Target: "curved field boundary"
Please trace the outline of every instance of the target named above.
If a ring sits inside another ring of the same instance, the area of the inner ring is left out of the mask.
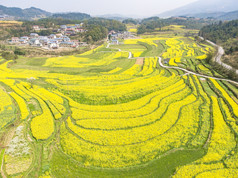
[[[233,83],[237,85],[238,85],[238,82],[232,81],[234,80],[225,79],[214,77],[204,75],[195,73],[196,72],[189,71],[189,70],[178,67],[166,66],[165,67],[162,63],[162,59],[163,58],[159,57],[159,61],[158,61],[160,66],[164,68],[175,69],[183,70],[184,71],[190,74],[191,74],[202,77],[210,79],[211,78],[217,80],[225,81]]]

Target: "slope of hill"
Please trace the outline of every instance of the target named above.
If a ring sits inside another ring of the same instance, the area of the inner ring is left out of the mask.
[[[51,16],[51,13],[34,7],[29,8],[25,9],[18,8],[14,7],[7,7],[0,5],[0,15],[2,15],[4,14],[12,17],[16,19],[23,19],[27,20],[35,18],[41,18]]]
[[[203,18],[215,18],[216,19],[220,17],[221,16],[225,15],[227,13],[223,12],[214,12],[212,13],[205,13],[191,14],[185,15],[188,17]]]
[[[103,15],[99,15],[95,17],[110,19],[113,20],[117,20],[122,21],[129,18],[129,17],[124,16],[119,14],[107,14]]]
[[[189,17],[202,18],[213,18],[217,20],[221,20],[225,21],[227,20],[231,21],[229,20],[234,20],[238,19],[238,11],[233,11],[231,12],[221,12],[207,13],[191,14],[185,16]]]
[[[0,5],[0,15],[6,15],[16,20],[30,20],[44,18],[49,17],[66,19],[73,20],[82,20],[91,18],[91,16],[87,14],[83,13],[58,13],[54,14],[43,10],[38,8],[33,7],[24,9],[13,7],[7,7]]]
[[[55,18],[59,18],[71,20],[82,20],[91,18],[91,16],[87,14],[83,13],[56,13],[58,14],[53,14],[52,17]]]
[[[203,27],[200,32],[200,35],[207,39],[219,44],[224,47],[226,54],[226,55],[224,58],[224,62],[232,66],[237,69],[238,69],[238,39],[237,41],[238,35],[238,20],[234,20],[226,23],[223,23],[215,24]]]
[[[217,18],[220,20],[234,20],[238,19],[238,11],[234,11],[226,13],[219,17]]]
[[[212,0],[206,1],[208,0],[200,0],[195,2],[179,8],[169,11],[163,13],[158,15],[158,16],[163,17],[177,16],[186,15],[196,14],[205,13],[224,12],[227,12],[234,11],[238,9],[238,5],[236,0]]]

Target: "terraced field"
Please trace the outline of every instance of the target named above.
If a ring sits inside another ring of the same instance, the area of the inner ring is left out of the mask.
[[[107,48],[106,44],[80,55],[51,58],[18,59],[17,63],[3,61],[0,67],[0,95],[1,99],[0,108],[0,164],[2,177],[126,177],[236,177],[238,173],[238,139],[238,88],[234,84],[210,78],[204,78],[185,73],[181,70],[162,68],[158,62],[158,57],[163,57],[164,65],[181,67],[208,76],[220,76],[206,62],[207,53],[214,49],[204,44],[197,44],[193,38],[178,37],[170,38],[155,38],[125,40],[124,44]],[[134,56],[128,60],[130,51]]]

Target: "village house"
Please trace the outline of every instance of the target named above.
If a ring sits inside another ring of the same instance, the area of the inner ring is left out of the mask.
[[[12,37],[10,41],[12,43],[19,43],[19,38],[17,37]]]
[[[61,33],[59,33],[55,35],[57,36],[55,37],[59,38],[63,37],[63,34]]]
[[[67,29],[65,32],[66,35],[72,35],[76,34],[75,31],[75,29]]]
[[[47,37],[50,39],[55,39],[56,37],[56,35],[55,34],[51,34],[51,35]]]
[[[34,39],[33,37],[31,40],[30,38],[29,44],[32,46],[36,46],[40,47],[43,45],[41,44],[39,39]]]
[[[40,36],[36,33],[31,33],[30,36],[31,39],[34,38],[32,39],[37,38]]]
[[[51,42],[48,44],[48,48],[53,49],[58,49],[59,47],[59,45],[57,43]]]
[[[59,46],[62,47],[71,47],[75,48],[78,46],[73,42],[61,42]]]
[[[40,42],[42,45],[43,46],[44,46],[48,45],[49,41],[48,37],[44,36],[39,36],[38,38]]]
[[[33,30],[38,31],[40,31],[40,27],[37,25],[35,25],[31,28],[33,28]]]
[[[28,42],[29,41],[25,38],[21,37],[19,41],[21,44],[27,44]]]
[[[66,31],[67,27],[66,25],[61,25],[60,28],[61,29],[59,30]]]
[[[68,42],[71,41],[69,37],[68,36],[64,36],[62,37],[64,42]]]
[[[76,32],[81,33],[85,32],[85,29],[81,28],[76,28]]]
[[[27,44],[28,41],[23,39],[20,39],[19,42],[21,44]]]
[[[66,35],[61,34],[63,33],[53,34],[52,34],[48,36],[40,36],[36,33],[32,33],[28,36],[24,36],[19,39],[18,37],[12,37],[12,39],[7,41],[10,43],[21,44],[28,44],[31,46],[40,47],[44,47],[52,49],[57,49],[60,47],[65,47],[76,48],[80,45],[81,46],[85,46],[88,44],[84,42],[80,42],[77,40],[72,40]],[[82,31],[82,32],[85,30],[80,27],[82,25],[77,24],[77,28],[74,28],[74,26],[70,26],[67,30],[71,32],[76,33],[73,31],[78,29]],[[61,27],[64,28],[64,26]],[[37,27],[34,28],[37,29]]]
[[[29,37],[28,36],[24,36],[19,39],[23,39],[27,41],[29,40]]]
[[[169,64],[170,59],[169,58],[165,58],[167,59],[164,59],[164,64]]]

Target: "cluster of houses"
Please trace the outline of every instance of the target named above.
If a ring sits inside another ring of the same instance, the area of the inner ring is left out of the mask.
[[[62,34],[65,35],[71,35],[69,36],[73,35],[72,36],[77,34],[78,33],[82,33],[86,31],[83,27],[83,23],[79,24],[71,25],[61,25],[60,28],[57,29],[57,32]],[[32,28],[33,30],[37,32],[38,31],[47,30],[47,28],[45,28],[42,26],[34,25]]]
[[[108,40],[112,41],[110,43],[115,45],[119,45],[120,44],[118,39],[132,39],[136,37],[129,32],[127,31],[122,32],[118,32],[118,33],[112,30],[112,31],[109,32],[108,36]]]
[[[12,44],[21,45],[28,45],[37,47],[41,47],[49,49],[56,49],[64,47],[71,48],[76,48],[80,46],[85,46],[88,44],[84,42],[80,42],[77,40],[71,40],[70,37],[76,35],[77,33],[81,33],[85,32],[85,30],[83,26],[83,23],[79,24],[71,25],[61,25],[57,30],[52,29],[50,29],[56,33],[57,34],[52,34],[48,36],[39,36],[37,33],[43,30],[47,30],[47,28],[40,26],[36,25],[32,26],[34,33],[32,33],[28,36],[24,36],[19,38],[17,37],[12,37],[9,41],[8,39],[8,43]],[[112,30],[111,32],[110,30],[108,37],[111,42],[111,44],[119,44],[118,38],[119,39],[134,38],[134,36],[129,32],[116,32]]]
[[[8,18],[9,16],[5,14],[1,14],[3,15],[0,15],[0,20],[4,20]]]
[[[78,33],[82,33],[86,31],[83,27],[83,23],[79,24],[76,24],[71,26],[63,25],[62,24],[58,30],[58,32],[59,32],[65,35],[74,35]]]
[[[47,30],[48,29],[41,26],[35,25],[32,27],[35,33],[32,33],[28,36],[24,36],[19,38],[17,37],[13,37],[9,40],[7,41],[11,44],[24,45],[28,45],[38,47],[42,47],[50,49],[57,49],[61,47],[74,48],[76,48],[80,46],[85,46],[88,44],[84,42],[80,42],[77,40],[71,40],[70,37],[78,33],[82,33],[86,31],[83,27],[83,23],[79,24],[76,24],[71,26],[67,25],[61,25],[59,29],[55,30],[56,34],[52,34],[48,36],[40,36],[36,33],[43,30]]]
[[[57,49],[60,47],[76,48],[80,46],[86,46],[87,44],[83,42],[79,42],[78,40],[72,40],[67,36],[60,33],[56,34],[52,34],[48,36],[40,36],[36,33],[31,33],[30,36],[24,36],[19,38],[17,37],[12,37],[8,42],[12,44],[24,45],[28,45],[38,47],[43,47],[51,49]]]

